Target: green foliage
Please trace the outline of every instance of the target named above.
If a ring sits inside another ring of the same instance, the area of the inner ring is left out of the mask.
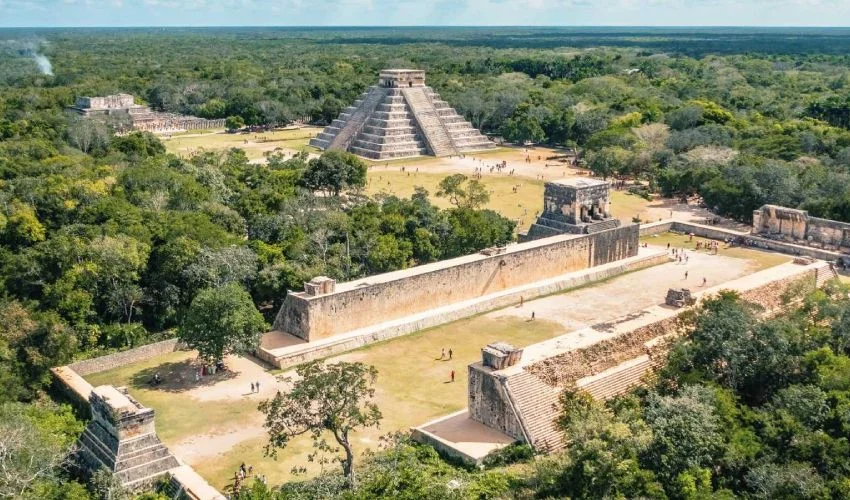
[[[500,467],[513,464],[526,462],[533,458],[535,453],[534,448],[525,443],[517,442],[489,453],[483,460],[483,465],[489,468],[496,467]]]
[[[350,435],[355,429],[377,426],[383,416],[373,400],[375,395],[374,385],[378,374],[376,368],[357,362],[353,363],[341,362],[330,364],[311,362],[296,368],[297,380],[287,379],[293,384],[291,390],[284,394],[279,391],[273,399],[262,402],[259,408],[266,416],[265,426],[269,433],[269,442],[265,449],[267,454],[275,457],[277,449],[286,447],[291,439],[301,434],[310,433],[315,451],[308,460],[330,460],[340,462],[349,487],[356,485],[354,463],[355,456]],[[330,432],[339,447],[332,446],[326,440],[326,432]],[[339,457],[340,447],[344,453],[344,457]],[[323,458],[331,454],[331,459]]]
[[[326,151],[319,158],[311,159],[300,180],[301,185],[313,191],[320,191],[330,196],[338,196],[343,190],[364,188],[366,180],[366,164],[356,156],[348,152],[336,151]]]
[[[436,194],[437,197],[443,197],[448,199],[450,203],[460,208],[471,209],[477,209],[489,202],[489,194],[481,182],[475,179],[469,180],[464,174],[453,174],[442,179],[438,185],[439,189]]]
[[[198,350],[199,356],[209,363],[215,363],[228,354],[245,353],[255,349],[259,343],[260,335],[267,329],[267,325],[255,307],[249,294],[239,284],[231,282],[217,287],[201,290],[193,300],[188,310],[183,323],[178,330],[178,338],[194,349]]]
[[[0,439],[2,446],[0,457],[0,497],[13,498],[87,498],[79,484],[72,482],[63,469],[71,464],[68,455],[83,427],[82,423],[77,421],[69,407],[42,402],[31,405],[16,403],[0,403]]]

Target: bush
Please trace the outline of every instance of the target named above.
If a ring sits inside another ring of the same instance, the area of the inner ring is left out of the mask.
[[[504,466],[516,463],[528,462],[535,454],[533,447],[527,444],[519,442],[515,442],[503,448],[494,451],[490,453],[485,457],[483,462],[484,466],[488,468]]]

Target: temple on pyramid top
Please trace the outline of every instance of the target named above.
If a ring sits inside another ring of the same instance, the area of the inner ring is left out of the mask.
[[[387,69],[380,72],[378,84],[370,87],[336,119],[309,143],[323,150],[345,150],[369,159],[382,160],[414,157],[424,155],[447,156],[491,149],[496,146],[462,117],[432,89],[425,85],[425,72],[421,70],[405,69]]]

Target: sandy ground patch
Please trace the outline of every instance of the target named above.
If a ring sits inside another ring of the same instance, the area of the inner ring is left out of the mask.
[[[620,276],[601,284],[580,289],[564,294],[550,296],[525,302],[522,307],[512,307],[488,313],[487,317],[497,318],[509,316],[530,319],[531,313],[535,313],[536,320],[546,320],[558,322],[568,331],[612,320],[634,311],[664,302],[667,290],[673,287],[683,287],[695,290],[703,287],[702,280],[706,277],[705,287],[711,287],[734,279],[752,272],[754,265],[747,260],[688,251],[688,263],[671,262]]]

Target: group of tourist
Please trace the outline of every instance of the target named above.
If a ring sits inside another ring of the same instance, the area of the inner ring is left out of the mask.
[[[256,382],[252,382],[251,385],[251,393],[259,393],[260,391],[260,382],[258,381]]]
[[[453,359],[453,351],[450,347],[447,351],[445,348],[442,348],[439,360],[444,360],[448,361]],[[455,379],[455,372],[452,368],[450,371],[450,382],[454,383]]]
[[[249,477],[254,475],[254,469],[253,465],[247,465],[243,462],[235,473],[232,488],[234,494],[239,494],[245,480]],[[265,475],[258,475],[256,478],[264,484],[268,484]]]

